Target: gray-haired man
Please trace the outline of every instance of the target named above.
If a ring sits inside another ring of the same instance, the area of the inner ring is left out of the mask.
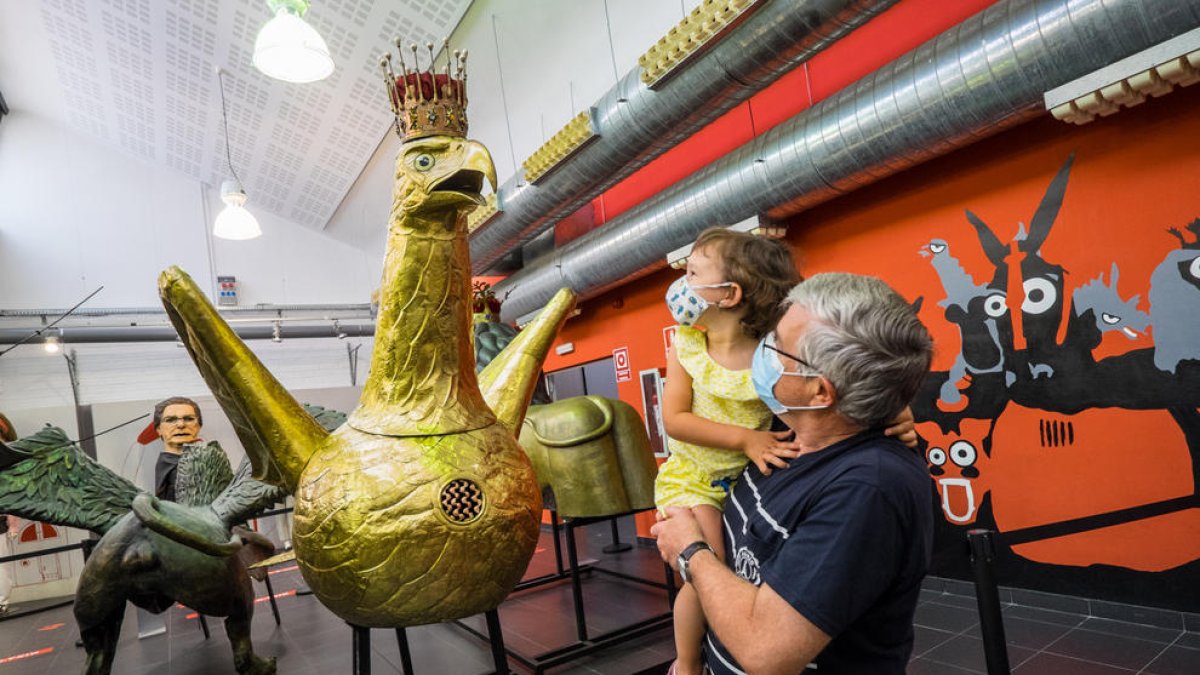
[[[909,403],[929,368],[932,340],[906,301],[877,278],[840,273],[817,275],[797,286],[789,296],[790,308],[755,353],[753,376],[760,398],[794,431],[803,451],[786,469],[764,477],[751,463],[729,496],[724,513],[727,564],[710,553],[689,511],[673,509],[654,527],[661,553],[696,588],[710,629],[705,644],[706,667],[713,673],[799,673],[812,661],[822,673],[885,675],[904,673],[913,643],[912,619],[932,544],[933,512],[930,484],[922,458],[896,440],[883,436],[882,429]]]

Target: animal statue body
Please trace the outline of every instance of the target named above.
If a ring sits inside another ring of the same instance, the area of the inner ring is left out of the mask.
[[[30,519],[86,529],[101,535],[81,574],[73,608],[87,653],[84,672],[88,675],[106,675],[111,669],[127,601],[157,614],[179,602],[203,614],[225,617],[237,672],[243,675],[269,675],[275,673],[275,661],[254,654],[249,631],[255,601],[247,566],[270,555],[274,544],[259,535],[236,526],[286,496],[283,490],[250,479],[248,462],[234,476],[223,450],[215,443],[188,446],[178,468],[176,488],[180,503],[160,501],[83,454],[59,428],[47,427],[34,435],[0,447],[0,510]]]
[[[471,347],[471,296],[466,215],[483,201],[480,192],[485,178],[495,185],[495,169],[485,147],[465,137],[465,98],[460,81],[442,74],[408,73],[390,84],[393,105],[416,106],[397,113],[397,128],[407,130],[396,163],[396,179],[371,369],[358,406],[345,424],[329,434],[313,421],[224,322],[191,279],[175,267],[160,276],[160,296],[191,355],[234,426],[255,467],[255,477],[292,489],[295,498],[294,551],[299,568],[317,598],[338,616],[360,627],[402,627],[445,621],[494,609],[518,582],[533,553],[540,525],[541,499],[533,469],[515,438],[548,347],[573,305],[575,295],[564,289],[508,349],[477,377]]]
[[[641,417],[633,407],[623,401],[596,396],[578,396],[552,402],[543,385],[545,379],[539,376],[532,402],[520,430],[519,441],[533,465],[546,507],[567,518],[600,517],[652,508],[654,504],[653,484],[657,471],[648,435]],[[474,344],[477,369],[482,370],[519,334],[518,330],[498,320],[498,304],[489,316],[479,317],[480,295],[477,290]]]
[[[520,441],[534,466],[543,494],[543,499],[563,517],[602,517],[652,508],[654,504],[653,483],[658,470],[642,419],[635,409],[622,401],[589,395],[573,397],[548,404],[531,406],[522,427]]]

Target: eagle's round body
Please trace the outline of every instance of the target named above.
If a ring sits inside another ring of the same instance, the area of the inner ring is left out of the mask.
[[[313,457],[300,479],[295,496],[294,542],[298,564],[307,583],[326,606],[351,624],[379,627],[412,626],[460,618],[495,608],[520,578],[536,544],[542,504],[532,466],[509,430],[497,423],[470,432],[416,437],[393,437],[365,433],[343,424]]]

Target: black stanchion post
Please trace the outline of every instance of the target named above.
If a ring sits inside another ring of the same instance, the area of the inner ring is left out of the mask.
[[[971,529],[967,535],[975,584],[975,590],[980,618],[980,625],[984,647],[988,675],[1010,675],[1010,669],[998,590],[993,568],[995,554],[992,531],[984,529]]]

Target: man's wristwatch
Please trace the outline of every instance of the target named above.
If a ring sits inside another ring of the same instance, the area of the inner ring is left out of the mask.
[[[715,553],[710,545],[704,541],[696,541],[684,548],[677,558],[677,568],[684,583],[690,583],[691,579],[689,570],[690,560],[698,551],[705,550]]]

